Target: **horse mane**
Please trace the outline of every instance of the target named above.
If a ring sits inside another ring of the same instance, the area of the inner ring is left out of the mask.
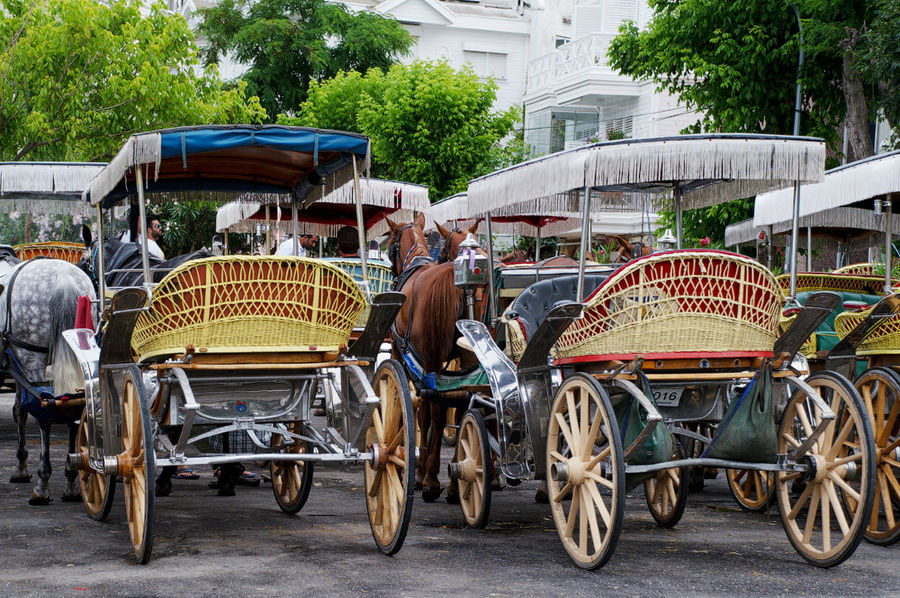
[[[452,263],[445,263],[429,267],[419,276],[414,287],[423,287],[422,295],[418,297],[414,306],[418,310],[427,307],[428,313],[421,312],[413,318],[413,323],[422,326],[413,343],[426,361],[423,365],[428,372],[440,371],[453,350],[456,330],[455,323],[459,317],[464,294],[454,283],[454,277]]]

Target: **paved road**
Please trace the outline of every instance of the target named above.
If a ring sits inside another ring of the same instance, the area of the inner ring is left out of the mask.
[[[546,506],[533,503],[534,482],[495,493],[490,525],[482,532],[466,529],[458,507],[416,500],[407,541],[398,556],[386,557],[377,552],[366,521],[361,470],[336,468],[318,473],[308,505],[295,517],[280,513],[268,486],[239,489],[236,498],[220,498],[206,484],[213,478],[207,470],[199,481],[177,481],[172,496],[159,499],[153,560],[144,567],[132,561],[121,493],[107,522],[94,522],[85,515],[80,504],[59,501],[63,485],[64,429],[58,426],[53,448],[52,504],[45,507],[28,507],[31,484],[9,484],[15,444],[10,395],[0,395],[0,551],[0,596],[258,596],[592,596],[771,595],[876,596],[900,594],[900,546],[883,548],[863,543],[852,559],[837,568],[823,571],[809,566],[792,550],[775,511],[768,516],[743,513],[734,505],[722,480],[713,480],[703,492],[692,495],[682,522],[674,530],[657,529],[645,506],[641,489],[633,491],[627,499],[625,526],[615,556],[602,570],[587,573],[574,567],[561,547]],[[32,464],[37,454],[37,429],[32,422],[29,429]]]

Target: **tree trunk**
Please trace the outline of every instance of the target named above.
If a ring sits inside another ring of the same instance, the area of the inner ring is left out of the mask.
[[[842,66],[842,89],[847,109],[845,121],[848,146],[848,162],[856,161],[874,155],[873,141],[869,133],[869,113],[862,81],[858,73],[852,66],[853,52],[857,46],[859,34],[857,30],[847,29],[848,36],[840,43],[840,47],[843,51]]]

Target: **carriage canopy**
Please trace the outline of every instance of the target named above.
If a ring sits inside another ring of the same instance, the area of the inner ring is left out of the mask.
[[[4,210],[8,212],[19,211],[34,213],[53,213],[77,215],[86,215],[90,210],[81,200],[82,193],[89,183],[107,164],[104,163],[56,162],[0,162],[0,196],[3,200]]]
[[[107,208],[136,192],[134,167],[143,167],[145,193],[183,193],[203,190],[202,198],[210,200],[236,199],[253,192],[253,201],[268,203],[283,201],[286,193],[306,205],[323,197],[316,190],[324,186],[324,192],[338,188],[352,179],[354,157],[358,170],[365,170],[369,163],[369,142],[367,137],[358,134],[308,128],[271,125],[206,125],[168,129],[132,135],[109,164],[90,183],[82,196],[93,206],[101,205]]]

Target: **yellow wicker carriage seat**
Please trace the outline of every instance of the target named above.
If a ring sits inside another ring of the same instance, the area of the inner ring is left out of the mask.
[[[878,303],[881,299],[881,295],[856,293],[841,291],[837,291],[841,297],[841,302],[817,328],[800,350],[803,355],[808,358],[817,358],[819,353],[830,351],[839,340],[835,327],[836,318],[845,311],[855,311]],[[809,296],[818,291],[803,291],[797,293],[796,299],[800,305],[804,305]],[[786,312],[781,325],[782,330],[786,330],[794,320],[793,312]]]
[[[507,308],[502,317],[500,330],[505,336],[505,350],[513,361],[518,362],[524,352],[528,341],[536,331],[547,314],[555,307],[563,302],[576,301],[577,287],[577,276],[568,275],[533,283],[520,293],[513,303]],[[609,274],[586,274],[584,282],[584,294],[589,295],[608,278]]]
[[[41,242],[37,243],[20,244],[13,247],[18,258],[24,261],[39,256],[44,256],[63,260],[71,263],[76,264],[80,261],[83,255],[85,249],[84,244],[64,242]]]
[[[596,360],[631,359],[637,355],[655,359],[687,357],[751,357],[772,355],[782,304],[782,297],[774,278],[768,270],[752,259],[731,252],[703,250],[681,250],[659,253],[636,259],[615,272],[587,299],[584,317],[573,322],[561,336],[557,344],[560,363]]]
[[[390,291],[393,281],[393,274],[390,263],[379,260],[367,260],[367,276],[369,284],[369,290],[372,297],[380,293]],[[325,258],[326,261],[338,267],[351,275],[358,284],[363,283],[361,262],[360,258]],[[357,329],[366,327],[371,308],[367,305],[360,313],[354,325]]]
[[[870,331],[861,343],[856,347],[856,356],[891,355],[900,354],[900,314],[895,314]],[[839,339],[843,339],[849,333],[867,316],[872,312],[872,306],[867,309],[843,312],[835,318],[835,330]]]
[[[363,293],[350,275],[335,266],[317,259],[276,256],[222,256],[189,261],[173,270],[154,288],[149,310],[138,317],[132,337],[132,348],[141,361],[155,360],[182,353],[191,345],[197,353],[332,353],[346,346],[354,323],[366,304]]]

